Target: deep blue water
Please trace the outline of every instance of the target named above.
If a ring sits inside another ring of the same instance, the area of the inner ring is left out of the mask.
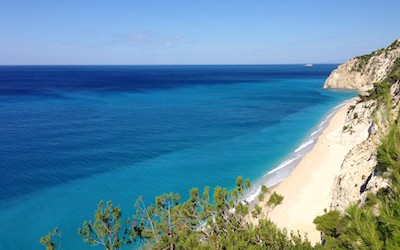
[[[170,192],[180,192],[185,198],[188,190],[195,186],[199,187],[221,185],[229,188],[233,186],[235,178],[240,175],[255,181],[278,165],[305,140],[321,121],[336,105],[353,96],[354,92],[325,90],[321,87],[328,74],[338,65],[315,65],[312,69],[298,65],[275,65],[251,66],[0,66],[0,73],[0,199],[0,249],[40,249],[39,238],[58,225],[63,234],[62,249],[81,249],[86,247],[77,234],[77,229],[83,221],[91,218],[99,200],[112,200],[123,208],[124,215],[128,216],[134,212],[133,203],[138,196],[143,194],[147,201],[152,201],[155,195]]]

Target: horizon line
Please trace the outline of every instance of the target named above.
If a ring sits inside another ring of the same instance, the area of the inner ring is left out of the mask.
[[[15,66],[247,66],[280,65],[305,65],[309,64],[316,65],[326,65],[341,64],[345,62],[318,63],[311,63],[307,62],[309,63],[253,63],[245,64],[247,63],[239,64],[228,63],[224,64],[220,63],[211,64],[213,63],[208,64],[204,63],[205,64],[0,64],[0,67]]]

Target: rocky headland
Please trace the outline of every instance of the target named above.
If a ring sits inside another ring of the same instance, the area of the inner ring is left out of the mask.
[[[400,39],[398,39],[389,46],[366,55],[356,57],[341,65],[330,74],[323,86],[325,88],[354,89],[362,91],[366,91],[372,88],[374,83],[384,80],[400,62]]]

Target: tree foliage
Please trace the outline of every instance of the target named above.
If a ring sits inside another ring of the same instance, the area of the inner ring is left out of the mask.
[[[113,206],[112,202],[108,201],[105,205],[103,201],[98,204],[98,208],[94,214],[95,219],[93,222],[89,220],[84,222],[81,228],[78,229],[78,234],[82,236],[84,241],[93,246],[101,245],[107,250],[111,250],[118,249],[122,246],[123,242],[120,236],[121,224],[121,209],[117,207]]]
[[[53,230],[46,235],[40,238],[40,244],[46,247],[46,250],[55,250],[56,248],[57,243],[59,243],[59,247],[61,247],[61,232],[59,232],[58,227],[55,227]]]
[[[289,234],[284,230],[279,229],[276,225],[264,217],[260,218],[259,222],[256,226],[249,222],[249,204],[243,200],[244,193],[250,186],[250,181],[238,176],[235,188],[231,190],[216,186],[211,199],[209,187],[205,187],[201,193],[197,187],[190,190],[188,200],[183,202],[179,194],[171,193],[156,197],[153,204],[146,205],[143,197],[139,197],[135,204],[136,212],[132,217],[127,219],[123,229],[121,229],[121,210],[108,202],[105,207],[102,201],[95,212],[95,221],[83,222],[83,228],[78,233],[83,236],[84,241],[94,246],[101,245],[106,249],[118,249],[124,244],[131,244],[135,247],[154,249],[286,249],[294,248],[299,249],[311,249],[310,243],[298,234]],[[282,202],[283,197],[275,193],[270,194],[269,190],[263,186],[260,196],[270,196],[264,205],[274,207]]]

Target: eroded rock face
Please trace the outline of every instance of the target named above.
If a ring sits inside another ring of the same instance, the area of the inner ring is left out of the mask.
[[[336,176],[332,190],[332,198],[331,209],[335,209],[343,211],[352,203],[364,202],[369,192],[376,193],[379,189],[387,187],[389,185],[388,181],[377,174],[375,170],[377,163],[377,149],[380,143],[382,137],[386,135],[388,123],[387,116],[388,112],[392,114],[392,118],[397,115],[397,111],[400,106],[400,82],[398,79],[393,81],[389,77],[392,73],[399,70],[400,60],[400,38],[388,47],[374,52],[370,54],[354,58],[343,64],[333,71],[324,84],[324,88],[356,89],[364,92],[372,88],[374,83],[383,81],[387,81],[393,84],[391,88],[392,107],[378,106],[375,100],[360,100],[353,106],[348,111],[345,124],[341,135],[339,139],[341,143],[348,143],[356,146],[352,148],[345,158],[342,164],[340,173]]]
[[[325,82],[323,86],[325,88],[354,89],[365,91],[372,88],[374,83],[379,82],[385,79],[394,67],[396,60],[400,60],[400,39],[398,39],[388,47],[374,52],[370,54],[354,58],[340,66],[332,72]]]
[[[384,113],[391,112],[395,116],[399,107],[400,94],[400,82],[398,81],[391,86],[391,93],[393,106],[388,108],[386,107],[377,107],[377,102],[373,100],[367,101],[360,101],[348,111],[344,128],[341,137],[342,143],[351,142],[355,142],[357,145],[348,154],[342,164],[340,173],[336,177],[332,189],[332,198],[331,209],[343,211],[352,203],[364,202],[369,192],[376,193],[379,189],[387,187],[389,185],[388,181],[377,174],[375,170],[377,163],[377,149],[382,138],[387,132],[387,122]]]

